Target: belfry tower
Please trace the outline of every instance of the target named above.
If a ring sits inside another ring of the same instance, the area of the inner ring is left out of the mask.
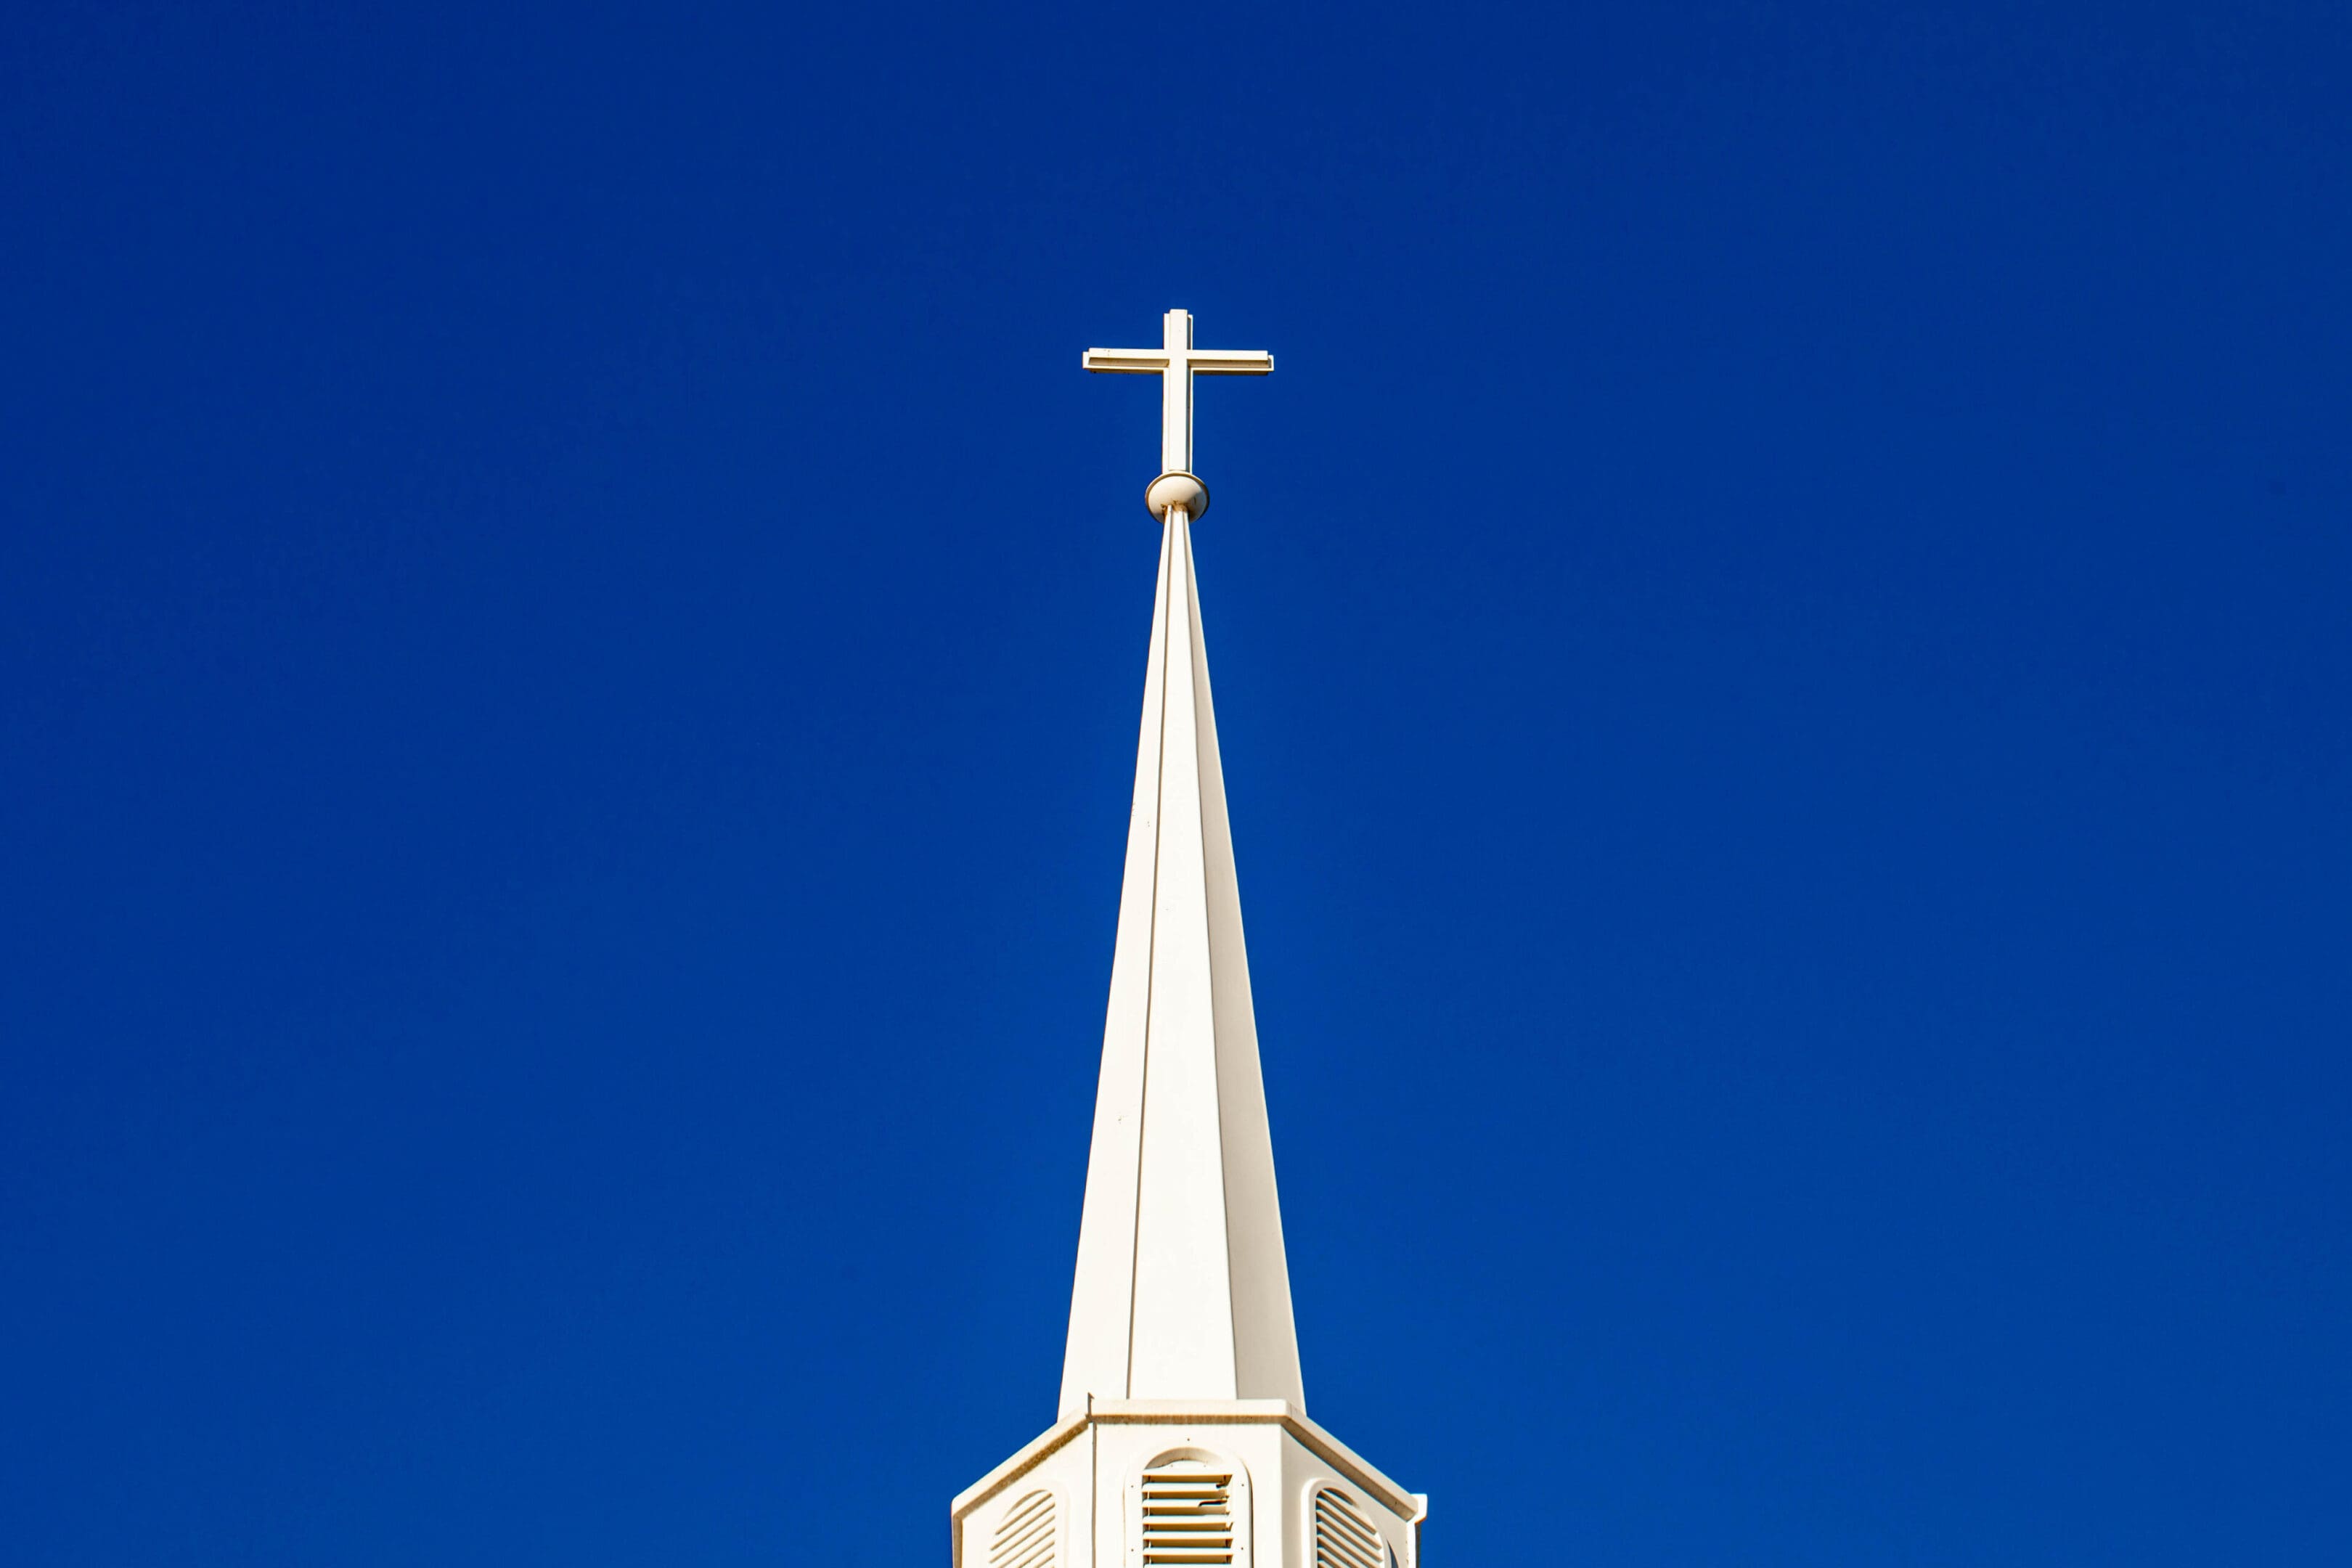
[[[1057,1423],[956,1499],[950,1510],[955,1568],[1416,1568],[1426,1497],[1404,1491],[1307,1417],[1190,533],[1209,498],[1192,468],[1192,380],[1196,374],[1266,374],[1274,368],[1268,353],[1195,350],[1188,311],[1168,311],[1159,350],[1088,350],[1086,369],[1163,377],[1162,466],[1145,500],[1163,529],[1129,840]]]

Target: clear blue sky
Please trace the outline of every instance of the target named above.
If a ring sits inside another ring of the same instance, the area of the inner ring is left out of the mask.
[[[1153,567],[1154,387],[1079,372],[1084,346],[1150,341],[1164,308],[1193,309],[1204,345],[1272,348],[1278,374],[1203,387],[1199,459],[1218,498],[1198,545],[1312,1413],[1433,1503],[1431,1564],[2191,1564],[2352,1562],[2352,14],[2337,4],[1170,8],[20,5],[0,56],[0,1555],[30,1565],[944,1563],[947,1500],[1052,1417],[1104,1003]]]

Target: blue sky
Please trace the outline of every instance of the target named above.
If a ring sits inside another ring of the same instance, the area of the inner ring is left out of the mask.
[[[1154,387],[1077,368],[1188,306],[1206,345],[1273,349],[1276,375],[1202,386],[1200,563],[1311,1413],[1408,1486],[1432,1492],[1431,1563],[2200,1564],[2352,1559],[2352,1237],[2347,579],[2352,562],[2352,18],[2337,5],[1184,8],[19,7],[0,49],[0,1531],[26,1564],[941,1563],[947,1499],[1050,1421],[1057,1384],[1150,603]]]

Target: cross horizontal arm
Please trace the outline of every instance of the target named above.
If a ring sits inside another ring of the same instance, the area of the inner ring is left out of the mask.
[[[1175,356],[1198,374],[1270,374],[1275,367],[1271,353],[1255,351],[1215,351],[1179,350]],[[1164,349],[1095,349],[1085,350],[1081,363],[1087,371],[1116,374],[1160,374],[1170,368],[1171,353]]]
[[[1274,359],[1270,353],[1253,351],[1208,351],[1192,350],[1185,356],[1192,372],[1201,374],[1269,374],[1274,369]]]
[[[1165,372],[1169,365],[1169,354],[1162,350],[1087,349],[1081,359],[1084,368],[1091,372],[1119,374],[1158,374]]]

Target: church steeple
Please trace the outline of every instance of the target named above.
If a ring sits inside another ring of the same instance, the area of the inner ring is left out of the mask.
[[[1403,1490],[1306,1415],[1235,873],[1193,564],[1192,525],[1207,508],[1207,489],[1191,470],[1193,375],[1270,373],[1270,354],[1193,350],[1189,313],[1172,310],[1159,350],[1087,350],[1087,369],[1162,374],[1162,469],[1145,494],[1162,535],[1135,785],[1060,1405],[1056,1423],[958,1497],[950,1507],[955,1568],[1417,1568],[1426,1497]]]
[[[1186,509],[1171,506],[1165,518],[1121,902],[1060,1405],[1064,1415],[1084,1411],[1089,1395],[1107,1398],[1276,1398],[1305,1407],[1239,901]]]

